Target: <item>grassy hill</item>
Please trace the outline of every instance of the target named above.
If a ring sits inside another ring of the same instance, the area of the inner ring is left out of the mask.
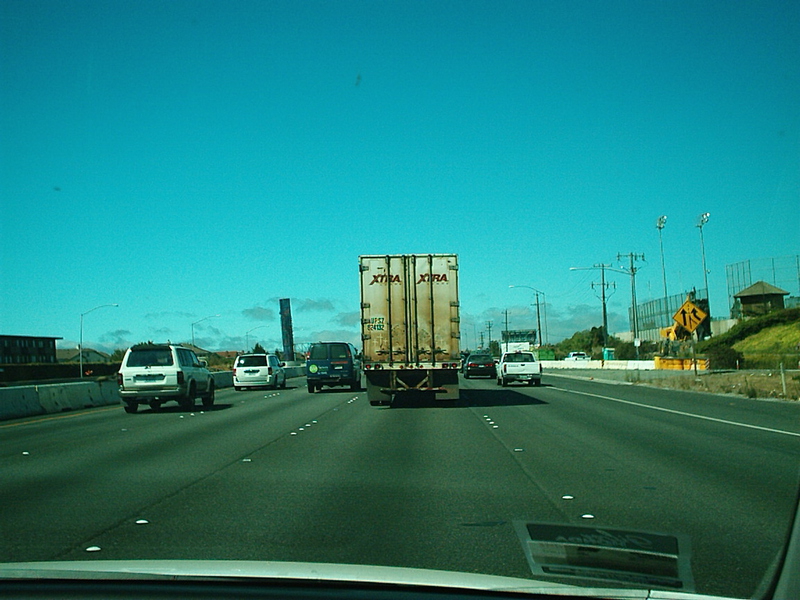
[[[712,361],[712,368],[735,368],[737,359],[741,368],[756,369],[776,369],[782,363],[786,369],[797,369],[800,358],[800,308],[777,311],[763,316],[748,319],[740,323],[724,334],[702,342],[697,347],[698,353],[707,355]]]

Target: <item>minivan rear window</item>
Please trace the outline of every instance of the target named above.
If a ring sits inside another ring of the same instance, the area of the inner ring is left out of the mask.
[[[253,355],[251,356],[240,356],[237,361],[237,365],[240,367],[267,366],[267,355]]]

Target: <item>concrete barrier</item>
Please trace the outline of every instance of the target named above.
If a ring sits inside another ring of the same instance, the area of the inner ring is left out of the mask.
[[[105,380],[93,380],[54,384],[16,386],[0,388],[0,420],[6,420],[94,407],[121,404],[116,378]],[[211,372],[217,388],[233,387],[233,375],[231,371]],[[285,367],[287,378],[305,377],[305,365]]]
[[[44,414],[44,410],[39,403],[38,393],[35,386],[17,386],[19,387],[0,388],[0,420],[5,420],[18,418],[40,414]]]
[[[600,369],[605,370],[656,370],[655,360],[611,360],[603,361],[599,360],[567,361],[543,360],[541,362],[543,369],[585,370],[596,370]]]
[[[120,402],[116,380],[91,380],[89,381],[68,383],[20,386],[0,388],[0,420],[60,412],[100,406],[113,405]]]
[[[212,375],[217,389],[233,386],[233,375],[231,371],[213,371]]]

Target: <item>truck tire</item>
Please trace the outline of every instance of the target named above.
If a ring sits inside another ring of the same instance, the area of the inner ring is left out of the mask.
[[[501,377],[501,386],[503,387],[507,387],[508,385],[508,383],[504,377]]]
[[[314,383],[308,382],[307,387],[309,393],[314,393],[315,391],[315,387],[316,387]]]
[[[150,409],[154,412],[158,412],[161,408],[162,404],[161,402],[156,400],[157,401],[151,401],[149,404]]]
[[[535,379],[534,381],[534,385],[538,387],[542,385],[541,379]]]
[[[126,402],[125,406],[124,407],[125,412],[131,414],[135,414],[138,410],[138,403],[134,401],[135,402]]]

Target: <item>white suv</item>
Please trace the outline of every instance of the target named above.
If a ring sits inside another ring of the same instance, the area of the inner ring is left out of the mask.
[[[141,344],[132,347],[126,351],[118,374],[119,394],[125,405],[125,412],[136,413],[140,404],[147,404],[154,410],[158,410],[165,401],[175,400],[186,410],[193,410],[197,396],[201,397],[204,408],[213,407],[215,396],[215,382],[204,361],[200,361],[191,349],[169,344]]]

